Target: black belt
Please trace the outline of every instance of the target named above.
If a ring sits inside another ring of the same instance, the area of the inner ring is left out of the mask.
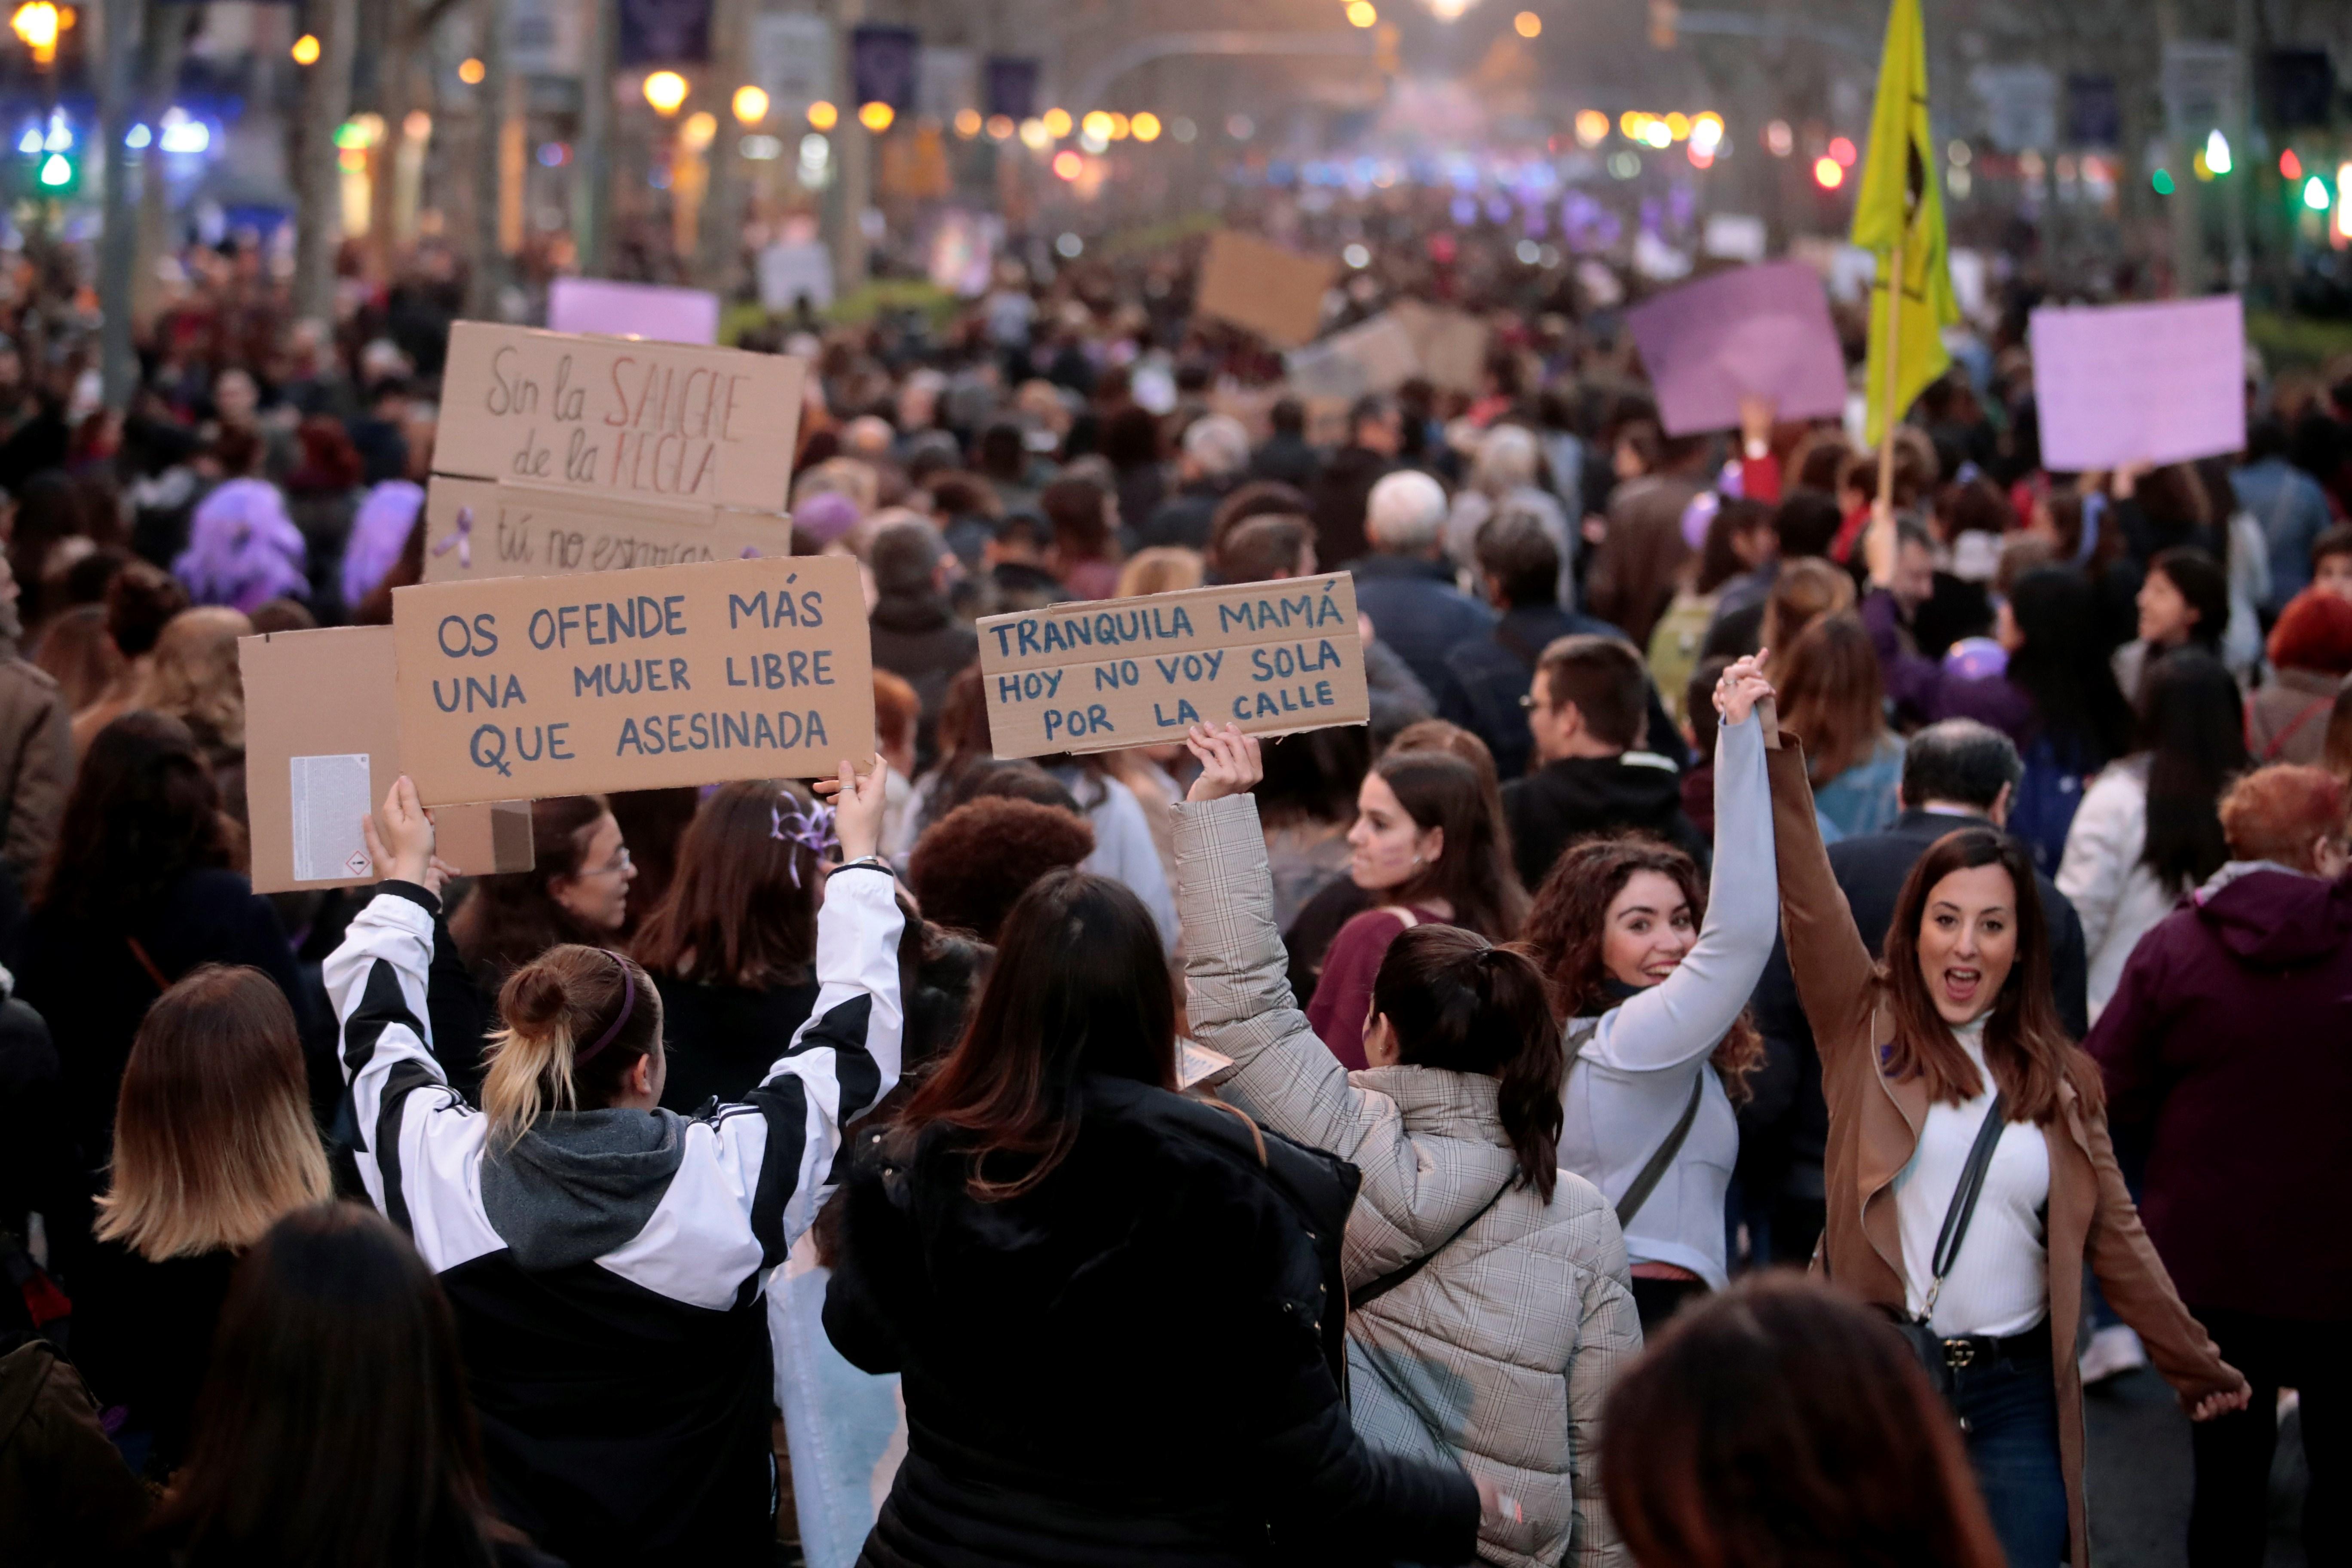
[[[1955,1371],[1999,1361],[2038,1361],[2046,1363],[2051,1358],[2050,1322],[2046,1318],[2029,1329],[2010,1336],[1969,1336],[1948,1337],[1942,1339],[1945,1365]]]

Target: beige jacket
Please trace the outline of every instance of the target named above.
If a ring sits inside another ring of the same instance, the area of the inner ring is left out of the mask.
[[[1180,916],[1185,935],[1189,1024],[1197,1041],[1236,1064],[1213,1083],[1221,1096],[1278,1131],[1354,1162],[1363,1175],[1342,1254],[1351,1290],[1444,1247],[1416,1277],[1349,1316],[1350,1399],[1359,1430],[1378,1445],[1453,1457],[1520,1502],[1525,1519],[1482,1528],[1481,1561],[1522,1568],[1629,1563],[1605,1510],[1597,1462],[1601,1409],[1614,1375],[1642,1349],[1622,1236],[1612,1208],[1590,1183],[1563,1171],[1549,1205],[1529,1189],[1512,1189],[1447,1245],[1511,1177],[1516,1165],[1496,1108],[1496,1081],[1485,1076],[1402,1066],[1349,1074],[1317,1037],[1291,996],[1255,800],[1244,797],[1173,807]]]

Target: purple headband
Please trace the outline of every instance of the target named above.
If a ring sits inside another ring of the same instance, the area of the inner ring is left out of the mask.
[[[609,950],[600,950],[614,959],[622,973],[624,983],[624,995],[623,1005],[614,1020],[593,1043],[574,1058],[574,1069],[584,1066],[610,1045],[633,1015],[635,994],[633,975],[627,962]]]

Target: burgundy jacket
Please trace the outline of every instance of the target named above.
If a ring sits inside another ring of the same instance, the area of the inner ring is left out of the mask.
[[[2140,1213],[2185,1301],[2282,1318],[2341,1321],[2352,1316],[2352,1138],[2345,1134],[2345,1107],[2352,1101],[2352,877],[2334,883],[2255,862],[2227,866],[2141,940],[2086,1046],[2104,1068],[2113,1129],[2148,1149]]]

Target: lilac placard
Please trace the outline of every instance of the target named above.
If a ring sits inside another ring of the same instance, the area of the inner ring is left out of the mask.
[[[1738,427],[1741,396],[1751,394],[1771,397],[1780,419],[1835,417],[1844,411],[1848,385],[1843,358],[1819,275],[1801,262],[1781,262],[1727,270],[1654,297],[1627,313],[1627,321],[1654,386],[1665,431],[1676,436]]]
[[[2130,462],[2169,463],[2242,450],[2245,439],[2243,310],[2240,297],[2231,295],[2175,301],[2036,310],[2031,318],[2030,337],[2043,467],[2056,472],[2109,469]]]
[[[699,289],[560,276],[551,283],[548,325],[553,331],[634,336],[657,341],[709,346],[717,344],[720,301],[716,294]]]

